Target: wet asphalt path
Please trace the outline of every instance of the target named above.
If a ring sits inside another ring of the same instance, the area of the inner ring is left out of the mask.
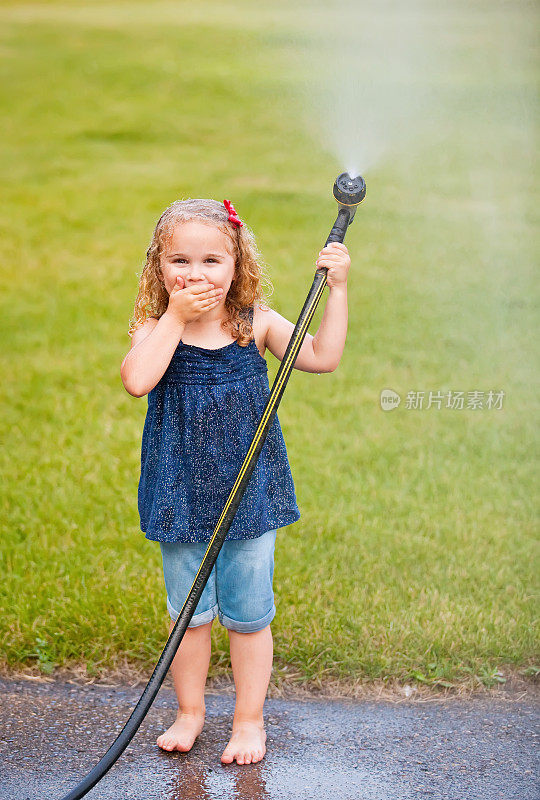
[[[426,798],[441,800],[539,800],[538,755],[534,740],[540,718],[539,705],[530,699],[508,700],[483,697],[422,702],[340,701],[266,699],[267,754],[260,763],[249,765],[221,765],[220,757],[231,733],[234,695],[206,694],[207,715],[205,728],[189,753],[165,753],[156,746],[156,738],[173,722],[177,706],[173,689],[163,685],[143,724],[123,755],[87,797],[91,800],[274,800],[411,800]],[[144,687],[130,688],[0,679],[0,800],[55,800],[69,791],[96,764],[123,727]]]

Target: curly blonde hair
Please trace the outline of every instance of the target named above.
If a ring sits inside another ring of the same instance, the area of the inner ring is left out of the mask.
[[[150,317],[160,318],[167,310],[169,297],[163,281],[161,258],[165,245],[169,242],[175,227],[179,224],[193,220],[198,220],[216,227],[232,241],[235,264],[235,277],[225,298],[226,318],[220,326],[237,340],[239,345],[246,346],[253,338],[253,330],[247,313],[258,299],[264,305],[269,305],[261,287],[262,280],[273,289],[252,231],[245,223],[239,228],[227,220],[229,215],[223,203],[210,199],[190,199],[176,200],[162,213],[155,227],[142,271],[139,277],[139,289],[128,331],[129,337]]]

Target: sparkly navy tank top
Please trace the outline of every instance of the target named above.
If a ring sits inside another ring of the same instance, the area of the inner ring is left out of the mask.
[[[167,369],[159,382],[148,394],[148,405],[141,443],[141,471],[138,489],[138,504],[141,528],[147,539],[165,542],[194,542],[209,541],[250,446],[270,393],[267,364],[253,339],[244,348],[236,341],[217,349],[208,349],[179,342]],[[300,518],[292,476],[280,423],[276,414],[226,538],[232,540],[257,538],[270,530],[290,525]]]

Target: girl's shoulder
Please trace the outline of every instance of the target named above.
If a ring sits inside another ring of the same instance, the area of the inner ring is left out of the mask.
[[[256,301],[253,306],[249,310],[249,317],[253,324],[253,325],[264,326],[269,316],[270,316],[271,308],[262,302]]]
[[[253,315],[253,320],[263,320],[268,317],[272,309],[268,305],[261,301],[256,301],[252,309]]]
[[[254,326],[260,327],[264,325],[269,311],[272,311],[266,304],[261,301],[255,301],[253,305],[244,307],[240,313],[242,317],[250,322]]]
[[[267,335],[271,314],[272,309],[264,303],[257,301],[253,307],[253,320],[252,324],[254,337],[259,349],[259,351],[263,357],[265,352]]]
[[[151,332],[155,327],[159,321],[159,319],[155,317],[150,317],[138,327],[134,331],[131,338],[131,348],[132,348],[146,338]]]

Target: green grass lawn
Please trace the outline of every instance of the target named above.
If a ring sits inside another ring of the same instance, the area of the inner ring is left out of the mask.
[[[3,177],[1,309],[2,323],[0,665],[7,669],[85,666],[91,676],[125,663],[150,672],[166,640],[168,625],[159,547],[140,532],[137,505],[140,446],[147,401],[127,395],[119,374],[142,261],[158,216],[177,197],[229,197],[256,234],[274,284],[272,306],[295,323],[313,279],[314,261],[336,216],[331,184],[345,165],[329,154],[297,105],[308,70],[296,69],[321,32],[291,27],[290,6],[281,1],[257,11],[255,4],[169,3],[6,3],[0,13],[1,170]],[[346,237],[351,256],[348,341],[338,371],[318,376],[294,370],[279,410],[302,515],[300,522],[278,532],[275,561],[274,680],[392,680],[455,684],[477,678],[489,686],[508,668],[532,676],[538,649],[534,598],[538,568],[538,440],[537,253],[538,165],[533,144],[537,126],[534,53],[530,41],[538,19],[532,3],[496,6],[497,36],[505,34],[505,69],[493,70],[495,5],[486,3],[452,5],[441,22],[425,17],[450,54],[450,69],[424,76],[440,102],[438,117],[366,173],[369,193]],[[502,409],[405,408],[408,391],[505,391]],[[230,670],[226,631],[215,622],[211,677]],[[383,413],[378,395],[390,387],[403,397],[399,409]],[[326,292],[309,331],[315,333],[322,315]],[[267,353],[271,381],[279,364]]]

